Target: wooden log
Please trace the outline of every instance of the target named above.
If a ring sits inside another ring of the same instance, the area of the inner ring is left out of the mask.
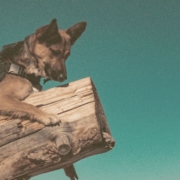
[[[31,94],[25,101],[47,112],[53,113],[57,114],[61,121],[60,125],[52,126],[54,127],[45,126],[37,122],[31,122],[27,120],[22,121],[18,119],[12,120],[4,116],[0,116],[0,180],[25,180],[37,175],[47,172],[66,167],[83,158],[97,154],[106,152],[112,149],[115,143],[111,135],[109,127],[100,101],[94,85],[90,78],[86,78],[68,84],[63,86],[57,87],[44,91]]]

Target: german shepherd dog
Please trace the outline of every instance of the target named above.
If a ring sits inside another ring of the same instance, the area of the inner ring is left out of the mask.
[[[67,79],[67,75],[65,62],[70,54],[70,48],[81,35],[86,27],[86,22],[81,22],[73,26],[66,30],[58,30],[56,19],[53,19],[49,25],[44,26],[37,29],[35,33],[25,38],[25,40],[9,45],[3,46],[2,50],[0,53],[0,72],[1,76],[0,89],[0,115],[10,116],[12,119],[17,118],[22,119],[27,118],[33,121],[37,121],[45,125],[51,125],[58,124],[60,121],[55,114],[49,114],[44,112],[32,105],[22,102],[20,102],[33,92],[33,86],[37,89],[41,90],[40,79],[42,77],[61,82]]]

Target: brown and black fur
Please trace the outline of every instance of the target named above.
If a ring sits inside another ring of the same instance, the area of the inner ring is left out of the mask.
[[[34,106],[20,101],[25,99],[29,94],[33,92],[33,86],[40,89],[39,81],[41,77],[48,78],[57,81],[61,82],[67,79],[67,75],[65,63],[67,58],[70,54],[70,49],[74,42],[78,39],[85,29],[87,23],[83,22],[79,23],[66,30],[59,30],[57,26],[56,19],[53,19],[50,24],[37,29],[35,33],[25,38],[25,40],[20,42],[9,45],[3,47],[2,51],[0,52],[0,56],[5,63],[14,63],[23,66],[25,69],[26,78],[11,74],[7,73],[4,79],[0,83],[0,115],[12,116],[10,118],[22,118],[20,119],[28,118],[37,121],[46,125],[50,125],[59,123],[58,117],[54,114],[49,114],[40,110]]]

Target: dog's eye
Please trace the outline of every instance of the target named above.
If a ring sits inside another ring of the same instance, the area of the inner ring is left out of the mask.
[[[61,50],[57,50],[51,49],[52,53],[56,56],[60,55],[62,51]]]

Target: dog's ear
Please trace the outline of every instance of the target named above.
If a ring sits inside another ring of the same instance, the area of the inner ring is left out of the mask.
[[[36,31],[36,36],[40,43],[45,43],[43,42],[48,43],[48,42],[51,43],[55,43],[55,41],[61,41],[61,37],[58,31],[58,28],[56,19],[53,19],[49,25],[44,26],[40,28]]]
[[[73,45],[75,41],[79,38],[84,31],[86,27],[86,22],[81,22],[79,23],[78,23],[66,30],[66,33],[70,35],[71,39],[71,45]]]

